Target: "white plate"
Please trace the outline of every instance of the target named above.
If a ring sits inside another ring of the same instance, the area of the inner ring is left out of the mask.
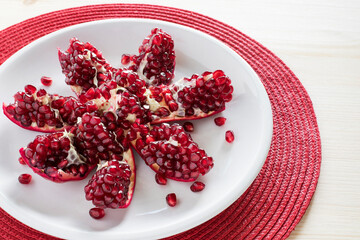
[[[9,58],[0,68],[0,78],[3,86],[0,90],[1,102],[11,103],[13,94],[28,84],[41,87],[40,77],[44,75],[54,78],[54,84],[46,90],[52,93],[59,93],[63,95],[72,95],[70,89],[65,83],[57,57],[57,48],[66,49],[70,38],[76,36],[82,41],[88,41],[100,50],[113,66],[120,66],[122,53],[137,53],[138,46],[153,27],[160,27],[174,37],[176,56],[176,79],[209,70],[222,69],[232,79],[234,87],[234,96],[224,112],[210,118],[193,121],[196,130],[192,135],[195,141],[214,158],[215,166],[207,175],[199,178],[207,185],[202,192],[194,193],[189,190],[190,183],[181,183],[169,180],[166,186],[156,185],[153,172],[137,155],[137,181],[132,204],[126,209],[108,210],[105,218],[101,220],[93,220],[87,212],[92,206],[84,197],[83,188],[87,181],[83,181],[58,184],[48,181],[33,173],[29,168],[18,163],[18,149],[34,139],[37,133],[22,129],[12,123],[1,113],[0,126],[0,143],[2,156],[0,160],[0,206],[6,211],[20,221],[38,230],[58,237],[70,239],[152,239],[166,237],[192,228],[215,216],[236,200],[247,188],[255,178],[264,162],[270,145],[272,133],[272,115],[268,97],[258,77],[253,70],[243,59],[227,46],[212,37],[190,28],[166,22],[141,19],[113,19],[82,24],[70,27],[48,35],[28,45]],[[20,185],[16,177],[25,172],[33,174],[33,182],[29,185]],[[166,204],[165,197],[169,192],[175,192],[179,200],[177,206],[172,208]],[[236,140],[230,144],[225,141],[225,130],[234,130]],[[219,116],[227,117],[227,123],[221,127],[215,125],[213,119]]]

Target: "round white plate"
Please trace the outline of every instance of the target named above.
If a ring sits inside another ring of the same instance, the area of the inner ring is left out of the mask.
[[[152,28],[159,27],[174,37],[176,56],[176,63],[175,79],[206,71],[221,69],[232,79],[234,88],[233,100],[227,106],[225,111],[210,118],[193,121],[195,128],[192,138],[214,158],[215,166],[209,173],[198,180],[205,182],[206,187],[202,192],[194,193],[190,191],[190,183],[177,182],[170,180],[166,186],[156,184],[153,171],[144,164],[143,160],[136,156],[137,180],[132,203],[127,209],[107,210],[105,218],[94,221],[87,212],[93,205],[85,199],[83,188],[88,180],[59,184],[48,181],[33,173],[31,169],[18,163],[19,148],[28,144],[38,133],[22,129],[11,122],[1,112],[0,123],[0,144],[2,156],[0,160],[0,206],[6,211],[20,221],[38,230],[58,237],[70,239],[155,239],[173,235],[196,226],[215,216],[236,200],[247,188],[259,172],[267,155],[272,135],[272,115],[268,97],[258,77],[250,66],[237,54],[221,42],[201,32],[179,25],[160,21],[140,19],[116,19],[110,20],[92,22],[73,26],[48,35],[28,45],[9,58],[0,68],[0,78],[2,85],[0,90],[1,102],[9,103],[13,101],[13,95],[27,84],[32,84],[41,88],[40,76],[48,76],[54,79],[53,85],[45,90],[51,93],[58,93],[64,95],[72,95],[70,88],[65,84],[57,56],[57,48],[67,49],[70,38],[76,37],[83,41],[88,41],[103,52],[103,56],[115,67],[119,67],[122,53],[136,53],[143,38],[149,34]],[[165,196],[172,192],[177,193],[178,204],[175,208],[166,205]],[[28,185],[21,185],[16,178],[23,173],[31,173],[34,180]],[[225,130],[234,130],[236,140],[230,144],[225,141]],[[227,117],[227,123],[221,127],[215,125],[213,119],[219,116]]]

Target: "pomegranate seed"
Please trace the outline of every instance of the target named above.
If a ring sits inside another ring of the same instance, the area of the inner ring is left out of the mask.
[[[124,65],[126,65],[130,63],[130,55],[126,54],[123,54],[122,56],[121,63]]]
[[[42,77],[41,78],[41,83],[45,86],[51,86],[52,82],[52,79],[49,77],[44,76]]]
[[[29,184],[31,182],[32,176],[29,174],[22,174],[18,177],[18,181],[22,184]]]
[[[18,160],[20,164],[25,165],[26,165],[26,164],[23,158],[21,157],[20,156]]]
[[[171,193],[166,196],[166,201],[169,206],[173,207],[177,204],[177,200],[176,195],[175,193]]]
[[[37,97],[41,97],[46,95],[47,94],[46,90],[42,89],[39,89],[36,94]]]
[[[226,118],[224,117],[218,117],[214,119],[214,121],[217,126],[221,126],[225,124],[226,120]]]
[[[229,130],[227,132],[226,130],[225,137],[226,141],[230,143],[234,141],[234,135],[233,131]]]
[[[26,93],[30,95],[35,93],[37,89],[35,88],[37,87],[33,87],[35,86],[28,84],[30,85],[26,85],[25,88],[24,87]]]
[[[162,175],[158,173],[155,174],[155,179],[158,184],[161,185],[166,185],[167,183],[167,179]]]
[[[194,131],[194,127],[192,123],[190,122],[185,122],[183,125],[184,130],[188,132],[193,132]]]
[[[191,191],[196,192],[202,191],[205,187],[205,184],[201,182],[197,181],[193,183],[190,187]]]
[[[104,209],[100,208],[91,208],[89,211],[90,216],[94,218],[95,219],[100,219],[104,217],[105,216],[105,212]]]

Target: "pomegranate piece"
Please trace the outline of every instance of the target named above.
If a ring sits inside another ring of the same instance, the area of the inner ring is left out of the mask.
[[[159,105],[158,110],[162,109],[161,114],[154,113],[156,116],[152,122],[154,124],[178,120],[198,119],[208,117],[225,110],[225,103],[229,102],[232,98],[233,88],[231,81],[220,69],[213,72],[204,72],[203,74],[199,75],[194,74],[191,78],[184,78],[168,86],[149,87],[152,94],[152,98],[156,100]]]
[[[171,193],[166,196],[166,201],[169,206],[172,207],[176,206],[177,202],[177,198],[175,193]]]
[[[225,137],[225,138],[228,143],[232,143],[234,140],[234,135],[233,131],[229,130],[227,132],[226,130]]]
[[[162,175],[158,173],[155,174],[155,179],[158,184],[161,185],[166,185],[167,183],[167,179]]]
[[[22,184],[29,184],[31,182],[32,178],[33,177],[29,174],[22,174],[18,177],[18,181]]]
[[[226,118],[224,117],[218,117],[214,119],[214,121],[217,126],[221,126],[225,124],[226,120]]]
[[[170,125],[165,123],[158,126],[148,127],[144,125],[133,124],[130,129],[128,135],[138,136],[136,140],[132,140],[132,144],[137,151],[144,160],[146,164],[150,166],[153,170],[167,178],[173,179],[179,181],[193,181],[197,179],[200,174],[205,175],[213,166],[213,159],[206,154],[204,150],[199,147],[184,130],[179,124]]]
[[[89,215],[95,219],[100,219],[104,217],[105,216],[105,212],[104,209],[100,208],[91,208],[89,211]]]
[[[130,62],[128,68],[133,71],[138,73],[150,85],[154,85],[169,84],[172,79],[174,75],[175,62],[175,58],[174,43],[172,37],[168,34],[160,29],[155,28],[151,30],[151,34],[144,39],[141,46],[139,48],[139,55],[134,55],[130,56],[126,54],[122,57],[123,64],[129,62]]]
[[[89,164],[84,156],[77,152],[73,144],[74,138],[74,133],[66,131],[64,132],[55,133],[44,135],[40,135],[35,138],[35,140],[28,144],[28,146],[20,149],[20,154],[26,163],[34,172],[47,179],[56,182],[62,182],[72,180],[79,180],[85,178],[95,166],[95,164]]]
[[[44,77],[40,77],[42,78],[40,79],[42,84],[45,86],[51,86],[52,84],[52,79],[50,77],[42,76]]]
[[[126,208],[131,202],[135,185],[135,168],[134,161],[131,149],[124,153],[123,161],[115,160],[107,161],[102,163],[100,167],[92,177],[84,188],[86,199],[92,202],[96,207],[103,208]]]
[[[92,87],[98,87],[104,82],[108,81],[111,77],[112,73],[114,70],[107,62],[103,57],[101,52],[89,43],[80,42],[77,38],[72,38],[70,41],[70,45],[68,49],[64,51],[59,50],[58,53],[60,64],[63,72],[66,77],[65,82],[70,85],[73,91],[78,95],[83,92],[85,92]]]
[[[195,181],[190,187],[191,191],[195,192],[199,192],[201,191],[205,188],[205,184],[201,182],[197,181]]]
[[[81,118],[81,120],[78,124],[76,130],[73,131],[75,132],[74,145],[79,153],[80,152],[84,156],[85,156],[88,162],[92,164],[96,164],[103,160],[109,160],[113,159],[122,160],[123,158],[123,152],[128,149],[123,146],[119,140],[122,136],[118,138],[114,132],[108,130],[101,120],[101,118],[93,114],[85,113]]]
[[[65,97],[54,94],[49,94],[43,89],[37,90],[33,85],[27,85],[24,92],[20,91],[15,94],[14,97],[15,102],[9,105],[3,104],[3,112],[13,122],[23,128],[35,131],[46,132],[58,132],[68,128],[76,124],[77,118],[82,116],[85,112],[92,111],[97,111],[97,106],[90,108],[93,103],[89,102],[85,104],[80,103],[75,97]]]
[[[20,156],[18,160],[21,165],[26,165],[26,163],[22,157],[21,158]]]
[[[184,130],[187,132],[193,132],[194,131],[194,127],[192,123],[190,122],[185,122],[183,125]]]

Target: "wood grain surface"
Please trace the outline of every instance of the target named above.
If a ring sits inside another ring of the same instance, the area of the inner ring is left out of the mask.
[[[66,8],[90,4],[109,3],[143,3],[170,6],[194,11],[215,18],[236,28],[261,43],[283,60],[298,77],[307,90],[313,102],[321,133],[323,155],[320,177],[315,195],[306,213],[289,238],[297,240],[336,239],[360,239],[360,0],[300,0],[296,1],[278,0],[269,1],[263,0],[225,0],[221,1],[211,0],[174,0],[170,1],[160,0],[124,1],[76,0],[0,0],[0,30],[27,19],[45,13]]]

